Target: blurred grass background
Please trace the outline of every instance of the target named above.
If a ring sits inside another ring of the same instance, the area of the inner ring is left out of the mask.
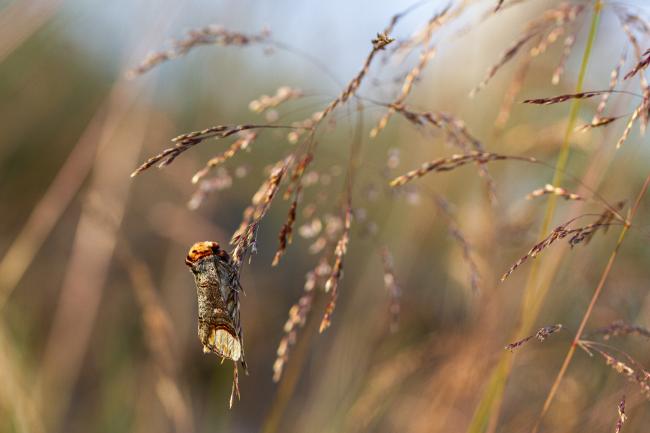
[[[320,337],[308,326],[299,332],[305,359],[286,407],[279,407],[271,369],[288,310],[301,294],[305,274],[319,258],[306,253],[311,241],[296,237],[279,267],[270,266],[288,203],[277,200],[258,233],[259,252],[244,269],[242,316],[251,375],[240,378],[242,400],[227,410],[231,371],[203,353],[196,336],[196,300],[192,279],[182,260],[192,242],[208,239],[226,243],[264,176],[263,169],[291,149],[281,132],[268,131],[228,168],[241,167],[247,174],[231,188],[211,195],[197,212],[188,209],[192,175],[210,157],[226,148],[222,142],[208,142],[186,153],[166,169],[150,171],[133,180],[128,175],[144,158],[163,150],[174,135],[210,126],[260,120],[246,108],[251,100],[284,84],[303,89],[308,96],[284,110],[287,121],[304,118],[333,99],[341,88],[310,62],[283,52],[267,53],[261,48],[201,48],[136,80],[126,81],[123,74],[147,54],[188,29],[214,23],[249,33],[268,27],[274,36],[320,58],[344,83],[359,69],[375,33],[410,2],[151,2],[69,0],[0,2],[0,119],[0,431],[97,432],[198,431],[270,431],[269,414],[277,415],[277,431],[465,431],[490,371],[516,325],[527,268],[502,285],[496,283],[501,274],[535,242],[544,202],[525,202],[523,196],[550,181],[552,170],[515,163],[497,163],[489,167],[497,182],[498,204],[492,208],[474,168],[427,176],[410,198],[387,193],[386,160],[392,148],[401,151],[395,176],[454,150],[396,117],[378,139],[364,141],[353,205],[368,215],[355,223],[333,327]],[[560,145],[569,107],[515,106],[511,119],[501,131],[492,126],[516,65],[508,65],[475,100],[466,95],[526,23],[550,5],[532,0],[498,15],[460,37],[449,31],[410,100],[414,106],[448,111],[463,119],[489,151],[536,156],[552,163]],[[616,421],[616,406],[623,388],[630,394],[628,431],[640,431],[648,420],[645,404],[630,385],[599,361],[578,353],[546,422],[548,431],[607,431]],[[647,172],[647,141],[635,133],[620,151],[612,151],[623,125],[574,135],[569,172],[579,176],[595,165],[599,191],[612,202],[633,197]],[[522,350],[508,383],[498,431],[523,431],[537,415],[571,338],[567,332]],[[539,318],[539,327],[556,322],[575,330],[616,237],[617,228],[566,254]],[[647,204],[641,206],[637,229],[631,233],[591,322],[600,327],[618,318],[648,326],[647,267]],[[305,201],[318,203],[319,211],[336,215],[356,115],[344,108],[320,143],[313,169],[320,174],[319,186],[306,190]],[[553,87],[549,81],[562,47],[557,45],[533,62],[519,99],[569,93],[573,88],[585,34],[581,33],[561,84]],[[617,23],[606,7],[584,88],[604,89],[625,41]],[[452,202],[456,222],[473,247],[483,282],[480,294],[471,291],[466,262],[430,196],[434,191]],[[387,244],[395,258],[395,271],[403,291],[400,331],[391,335],[378,248]],[[360,94],[384,101],[392,94],[390,64],[374,67]],[[406,37],[443,5],[433,1],[401,22],[396,33]],[[650,365],[649,353],[632,340],[625,346],[643,365]],[[368,104],[363,116],[367,130],[383,110]],[[554,225],[564,222],[574,205],[561,202]],[[580,124],[590,121],[596,100],[584,102]],[[617,113],[631,112],[629,100],[621,99],[609,105]],[[624,3],[643,14],[643,2]],[[477,11],[492,7],[491,2],[478,2]],[[317,322],[323,305],[312,313]],[[556,254],[559,244],[543,254]]]

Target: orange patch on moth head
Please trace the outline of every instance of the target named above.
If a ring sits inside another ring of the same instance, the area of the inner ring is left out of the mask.
[[[221,250],[218,242],[210,241],[196,242],[190,249],[185,262],[189,266],[191,266],[203,258],[213,255],[219,254]]]

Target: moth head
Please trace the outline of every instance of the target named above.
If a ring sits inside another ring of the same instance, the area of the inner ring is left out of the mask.
[[[197,262],[206,257],[213,255],[219,255],[222,251],[220,247],[218,242],[210,241],[201,241],[203,242],[198,242],[191,246],[185,261],[186,265],[192,268]]]

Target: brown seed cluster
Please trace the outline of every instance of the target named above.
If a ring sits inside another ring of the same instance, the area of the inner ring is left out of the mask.
[[[294,128],[290,126],[270,125],[256,125],[249,124],[245,125],[220,125],[180,135],[172,139],[174,146],[164,150],[159,154],[148,159],[135,170],[130,176],[133,177],[157,164],[160,169],[172,163],[179,155],[205,140],[210,138],[219,139],[226,138],[238,133],[255,129]]]
[[[286,220],[282,227],[278,236],[279,241],[279,245],[272,262],[272,266],[277,266],[288,245],[292,242],[293,227],[296,219],[299,191],[298,190],[293,201],[292,200]]]
[[[326,260],[321,260],[314,270],[307,273],[302,295],[296,304],[292,305],[289,311],[289,316],[283,328],[284,335],[281,339],[277,349],[277,357],[273,365],[273,382],[279,382],[285,366],[289,359],[290,350],[296,343],[298,330],[306,324],[307,318],[312,308],[317,289],[322,286],[331,269]]]
[[[563,44],[563,49],[562,54],[558,63],[553,73],[551,81],[553,85],[558,85],[560,82],[560,80],[565,71],[565,67],[576,41],[576,36],[575,31],[565,37]]]
[[[592,122],[578,127],[577,126],[576,131],[580,132],[584,132],[594,128],[597,128],[609,125],[610,124],[621,118],[621,116],[615,117],[608,117],[600,116],[600,117],[592,119]]]
[[[257,133],[250,131],[240,131],[240,138],[233,142],[227,150],[221,154],[208,160],[204,168],[196,172],[193,176],[191,181],[195,184],[209,173],[213,169],[231,158],[240,151],[249,149],[250,144],[257,138]]]
[[[618,418],[616,423],[615,432],[616,433],[620,433],[623,425],[627,419],[627,417],[625,411],[625,404],[626,400],[625,395],[623,395],[617,407],[618,414]]]
[[[624,78],[626,80],[634,76],[641,71],[646,69],[650,63],[650,49],[648,49],[643,53],[642,57],[634,67],[634,68],[627,73]]]
[[[435,54],[435,50],[433,46],[429,44],[423,51],[420,56],[420,60],[416,66],[407,74],[400,94],[393,102],[386,113],[380,118],[377,125],[370,132],[370,137],[374,138],[385,128],[392,115],[396,111],[394,107],[402,104],[408,96],[413,86],[413,84],[418,78],[429,61]]]
[[[293,157],[289,156],[274,165],[268,178],[260,187],[255,195],[254,195],[250,206],[245,209],[242,221],[239,228],[233,235],[229,243],[235,247],[232,254],[235,266],[240,267],[246,255],[250,252],[256,252],[256,240],[258,227],[269,208],[280,187],[280,184],[289,166],[293,162]]]
[[[625,201],[619,201],[610,208],[604,209],[597,219],[593,224],[595,227],[599,227],[602,232],[605,233],[608,231],[609,227],[616,218],[622,221],[622,217],[618,213],[623,209],[625,205]],[[586,236],[583,243],[588,244],[594,236],[595,232],[592,232]]]
[[[390,183],[391,187],[401,186],[415,179],[422,177],[431,172],[440,172],[453,170],[459,167],[467,164],[473,162],[484,164],[493,161],[497,161],[511,159],[522,159],[522,158],[509,156],[486,152],[473,152],[466,154],[457,154],[444,158],[439,158],[429,162],[424,163],[420,168],[411,171],[394,179]],[[536,162],[535,158],[523,158],[532,162]]]
[[[338,287],[342,277],[343,265],[343,260],[347,251],[349,239],[352,216],[352,210],[351,205],[349,202],[345,214],[343,232],[335,248],[335,258],[331,273],[325,284],[325,291],[330,293],[330,300],[327,305],[320,325],[319,332],[322,333],[331,325],[331,317],[335,308],[338,296]]]
[[[460,228],[454,217],[450,204],[442,196],[436,195],[433,198],[436,205],[441,214],[445,217],[449,233],[459,246],[464,260],[469,270],[469,280],[470,286],[474,293],[479,293],[481,286],[481,277],[479,271],[478,266],[473,258],[473,250],[472,246],[463,232]]]
[[[520,92],[527,77],[531,61],[536,57],[544,53],[564,35],[562,52],[551,78],[552,84],[557,85],[565,71],[565,67],[576,41],[576,34],[580,31],[580,27],[576,22],[577,18],[581,15],[584,9],[584,5],[571,5],[563,2],[559,7],[546,11],[541,17],[534,19],[528,23],[520,38],[514,41],[509,48],[502,55],[501,59],[489,70],[486,78],[469,94],[473,96],[482,89],[493,76],[507,63],[511,60],[528,45],[533,45],[523,56],[505,95],[495,123],[496,127],[500,128],[504,126],[509,118],[515,99]],[[514,2],[509,5],[517,4]]]
[[[646,37],[649,27],[643,19],[637,15],[626,12],[623,8],[616,8],[615,13],[621,24],[621,28],[628,40],[637,60],[637,64],[625,77],[626,80],[636,75],[639,77],[639,84],[642,100],[632,113],[621,136],[616,144],[616,148],[620,148],[628,138],[635,123],[639,119],[639,126],[641,134],[645,134],[650,118],[650,85],[645,75],[644,71],[648,63],[648,49],[644,52],[639,42],[639,37]]]
[[[636,107],[628,121],[622,135],[617,142],[616,147],[618,149],[623,145],[628,138],[634,125],[634,124],[639,117],[642,112],[645,108],[643,103],[642,103]]]
[[[566,35],[563,39],[563,48],[558,63],[553,72],[551,79],[552,84],[557,85],[565,71],[565,67],[576,41],[576,35],[580,29],[576,22],[577,18],[581,15],[584,9],[584,5],[571,5],[564,3],[557,8],[546,11],[544,15],[529,22],[520,38],[512,43],[508,50],[503,53],[501,59],[488,72],[486,78],[469,94],[472,96],[482,89],[493,76],[507,63],[523,50],[524,46],[534,44],[522,58],[505,95],[495,123],[495,127],[503,127],[509,118],[516,97],[520,92],[527,77],[531,60],[547,51],[549,47],[557,42],[562,35]]]
[[[293,199],[290,206],[287,217],[278,235],[279,245],[273,258],[272,266],[278,265],[288,246],[292,241],[293,227],[296,220],[297,210],[302,190],[302,179],[307,168],[313,159],[312,153],[306,153],[295,166],[293,170],[290,182],[284,194],[284,198],[287,199],[293,195]]]
[[[483,144],[468,131],[463,121],[450,114],[441,112],[420,112],[411,110],[405,106],[401,105],[391,105],[390,107],[402,115],[409,122],[419,127],[428,125],[441,130],[445,133],[447,140],[467,154],[472,153],[486,153]],[[484,162],[477,160],[479,175],[485,180],[491,201],[495,203],[496,197],[494,182],[487,169]]]
[[[606,352],[590,347],[590,349],[594,350],[601,354],[605,360],[607,365],[611,366],[615,371],[626,376],[631,377],[635,376],[635,371],[633,367],[625,362],[620,360]]]
[[[128,78],[132,78],[145,73],[162,63],[185,55],[194,48],[201,46],[213,45],[226,46],[244,46],[256,43],[262,43],[267,41],[270,35],[268,31],[250,35],[238,32],[230,31],[218,25],[212,25],[203,28],[190,30],[185,38],[173,41],[172,47],[167,50],[152,53],[138,66],[134,68],[127,73]]]
[[[523,103],[541,105],[550,105],[564,102],[575,99],[586,99],[610,93],[612,92],[609,90],[603,90],[601,91],[592,91],[582,92],[571,94],[564,94],[556,96],[544,98],[531,99],[527,99],[523,101]]]
[[[620,72],[626,61],[627,56],[627,52],[625,50],[621,56],[619,61],[610,74],[610,80],[608,90],[610,91],[602,95],[593,118],[591,124],[595,126],[602,126],[602,119],[608,119],[607,117],[603,118],[602,116],[606,107],[608,101],[612,91],[616,88],[620,74]],[[611,122],[607,122],[606,124]]]
[[[249,109],[254,112],[258,113],[262,113],[267,110],[277,107],[287,101],[297,99],[303,97],[303,92],[299,89],[295,89],[288,86],[282,86],[277,89],[275,95],[271,96],[267,95],[263,95],[249,103]]]
[[[492,66],[491,66],[483,80],[470,92],[470,97],[475,97],[476,94],[481,91],[503,66],[511,60],[525,45],[528,42],[536,36],[537,32],[536,31],[532,31],[525,34],[511,44],[501,55],[497,62]]]
[[[555,228],[552,232],[544,239],[536,244],[523,256],[513,264],[510,268],[501,278],[502,283],[506,279],[520,266],[530,258],[534,258],[558,239],[563,239],[570,236],[568,242],[571,247],[583,242],[588,242],[593,236],[598,229],[604,229],[612,224],[611,220],[607,222],[596,222],[585,226],[572,229],[567,227],[576,220],[575,218]]]
[[[604,349],[600,348],[600,344],[591,341],[581,340],[578,345],[588,353],[596,352],[604,359],[605,363],[618,373],[626,377],[631,382],[635,383],[640,389],[641,394],[647,399],[650,399],[650,373],[644,368],[634,359],[626,353],[621,352],[623,358],[613,355]]]
[[[434,56],[436,51],[431,39],[435,30],[447,21],[449,9],[451,8],[448,6],[440,12],[436,13],[428,22],[423,30],[421,35],[416,38],[423,47],[418,62],[407,74],[405,78],[399,95],[393,102],[386,113],[380,119],[377,125],[370,132],[370,137],[376,137],[382,129],[384,129],[395,110],[394,106],[401,106],[409,95],[420,75],[429,62]],[[406,46],[403,43],[401,47]]]
[[[484,78],[470,93],[470,97],[474,97],[477,93],[483,89],[499,70],[517,55],[529,42],[538,40],[536,47],[529,51],[529,55],[535,56],[547,49],[548,45],[556,41],[561,33],[565,32],[568,26],[572,25],[584,10],[584,4],[572,4],[564,3],[556,8],[545,11],[542,16],[529,22],[521,36],[513,42],[501,55],[494,65],[489,68]],[[499,3],[497,10],[501,7]]]
[[[563,198],[566,200],[577,201],[581,201],[585,199],[578,194],[572,193],[563,188],[559,187],[555,187],[551,184],[547,184],[542,188],[536,189],[527,195],[526,198],[528,200],[545,195],[555,195]]]
[[[562,27],[552,28],[545,37],[539,38],[538,43],[532,47],[529,51],[529,57],[536,57],[546,52],[550,45],[556,42],[559,38],[566,30]]]
[[[200,180],[196,189],[190,198],[187,204],[188,208],[192,210],[198,209],[209,195],[215,192],[222,191],[230,188],[233,184],[233,178],[225,167],[218,167],[215,174],[209,178]]]
[[[333,112],[339,105],[347,102],[350,98],[356,94],[364,78],[367,74],[374,59],[378,53],[382,51],[395,40],[390,35],[398,21],[404,16],[406,12],[396,14],[392,17],[389,25],[372,40],[372,49],[366,58],[361,69],[350,81],[341,93],[325,107],[325,109],[314,114],[313,119],[313,128],[315,129],[321,121]]]
[[[508,344],[505,348],[506,350],[513,351],[523,345],[529,341],[534,338],[542,342],[552,334],[562,329],[562,324],[555,324],[541,328],[534,334],[512,343]]]
[[[602,336],[603,340],[608,340],[612,337],[634,335],[642,336],[650,339],[650,330],[642,326],[630,324],[622,320],[618,320],[605,327],[597,329],[589,333],[590,336]]]
[[[530,57],[525,57],[520,63],[505,93],[494,125],[498,128],[503,128],[510,117],[516,99],[523,87],[530,67],[531,61]]]
[[[362,81],[368,72],[371,64],[376,55],[395,40],[389,36],[392,29],[392,24],[383,33],[378,33],[376,38],[371,41],[373,47],[370,53],[367,57],[361,69],[353,79],[349,83],[339,96],[330,102],[326,108],[321,113],[317,122],[317,124],[334,111],[335,108],[341,104],[346,102],[356,93],[360,86]]]

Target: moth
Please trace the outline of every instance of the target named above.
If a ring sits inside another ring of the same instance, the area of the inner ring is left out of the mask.
[[[196,242],[190,249],[185,262],[194,276],[198,303],[198,336],[203,346],[204,353],[214,353],[222,358],[222,362],[226,359],[232,360],[234,364],[234,374],[233,385],[230,400],[230,407],[232,407],[235,394],[239,399],[238,374],[238,361],[247,374],[247,366],[245,361],[243,343],[243,336],[240,318],[240,307],[239,296],[242,290],[239,280],[239,273],[230,256],[225,250],[221,249],[217,242],[210,241]]]

